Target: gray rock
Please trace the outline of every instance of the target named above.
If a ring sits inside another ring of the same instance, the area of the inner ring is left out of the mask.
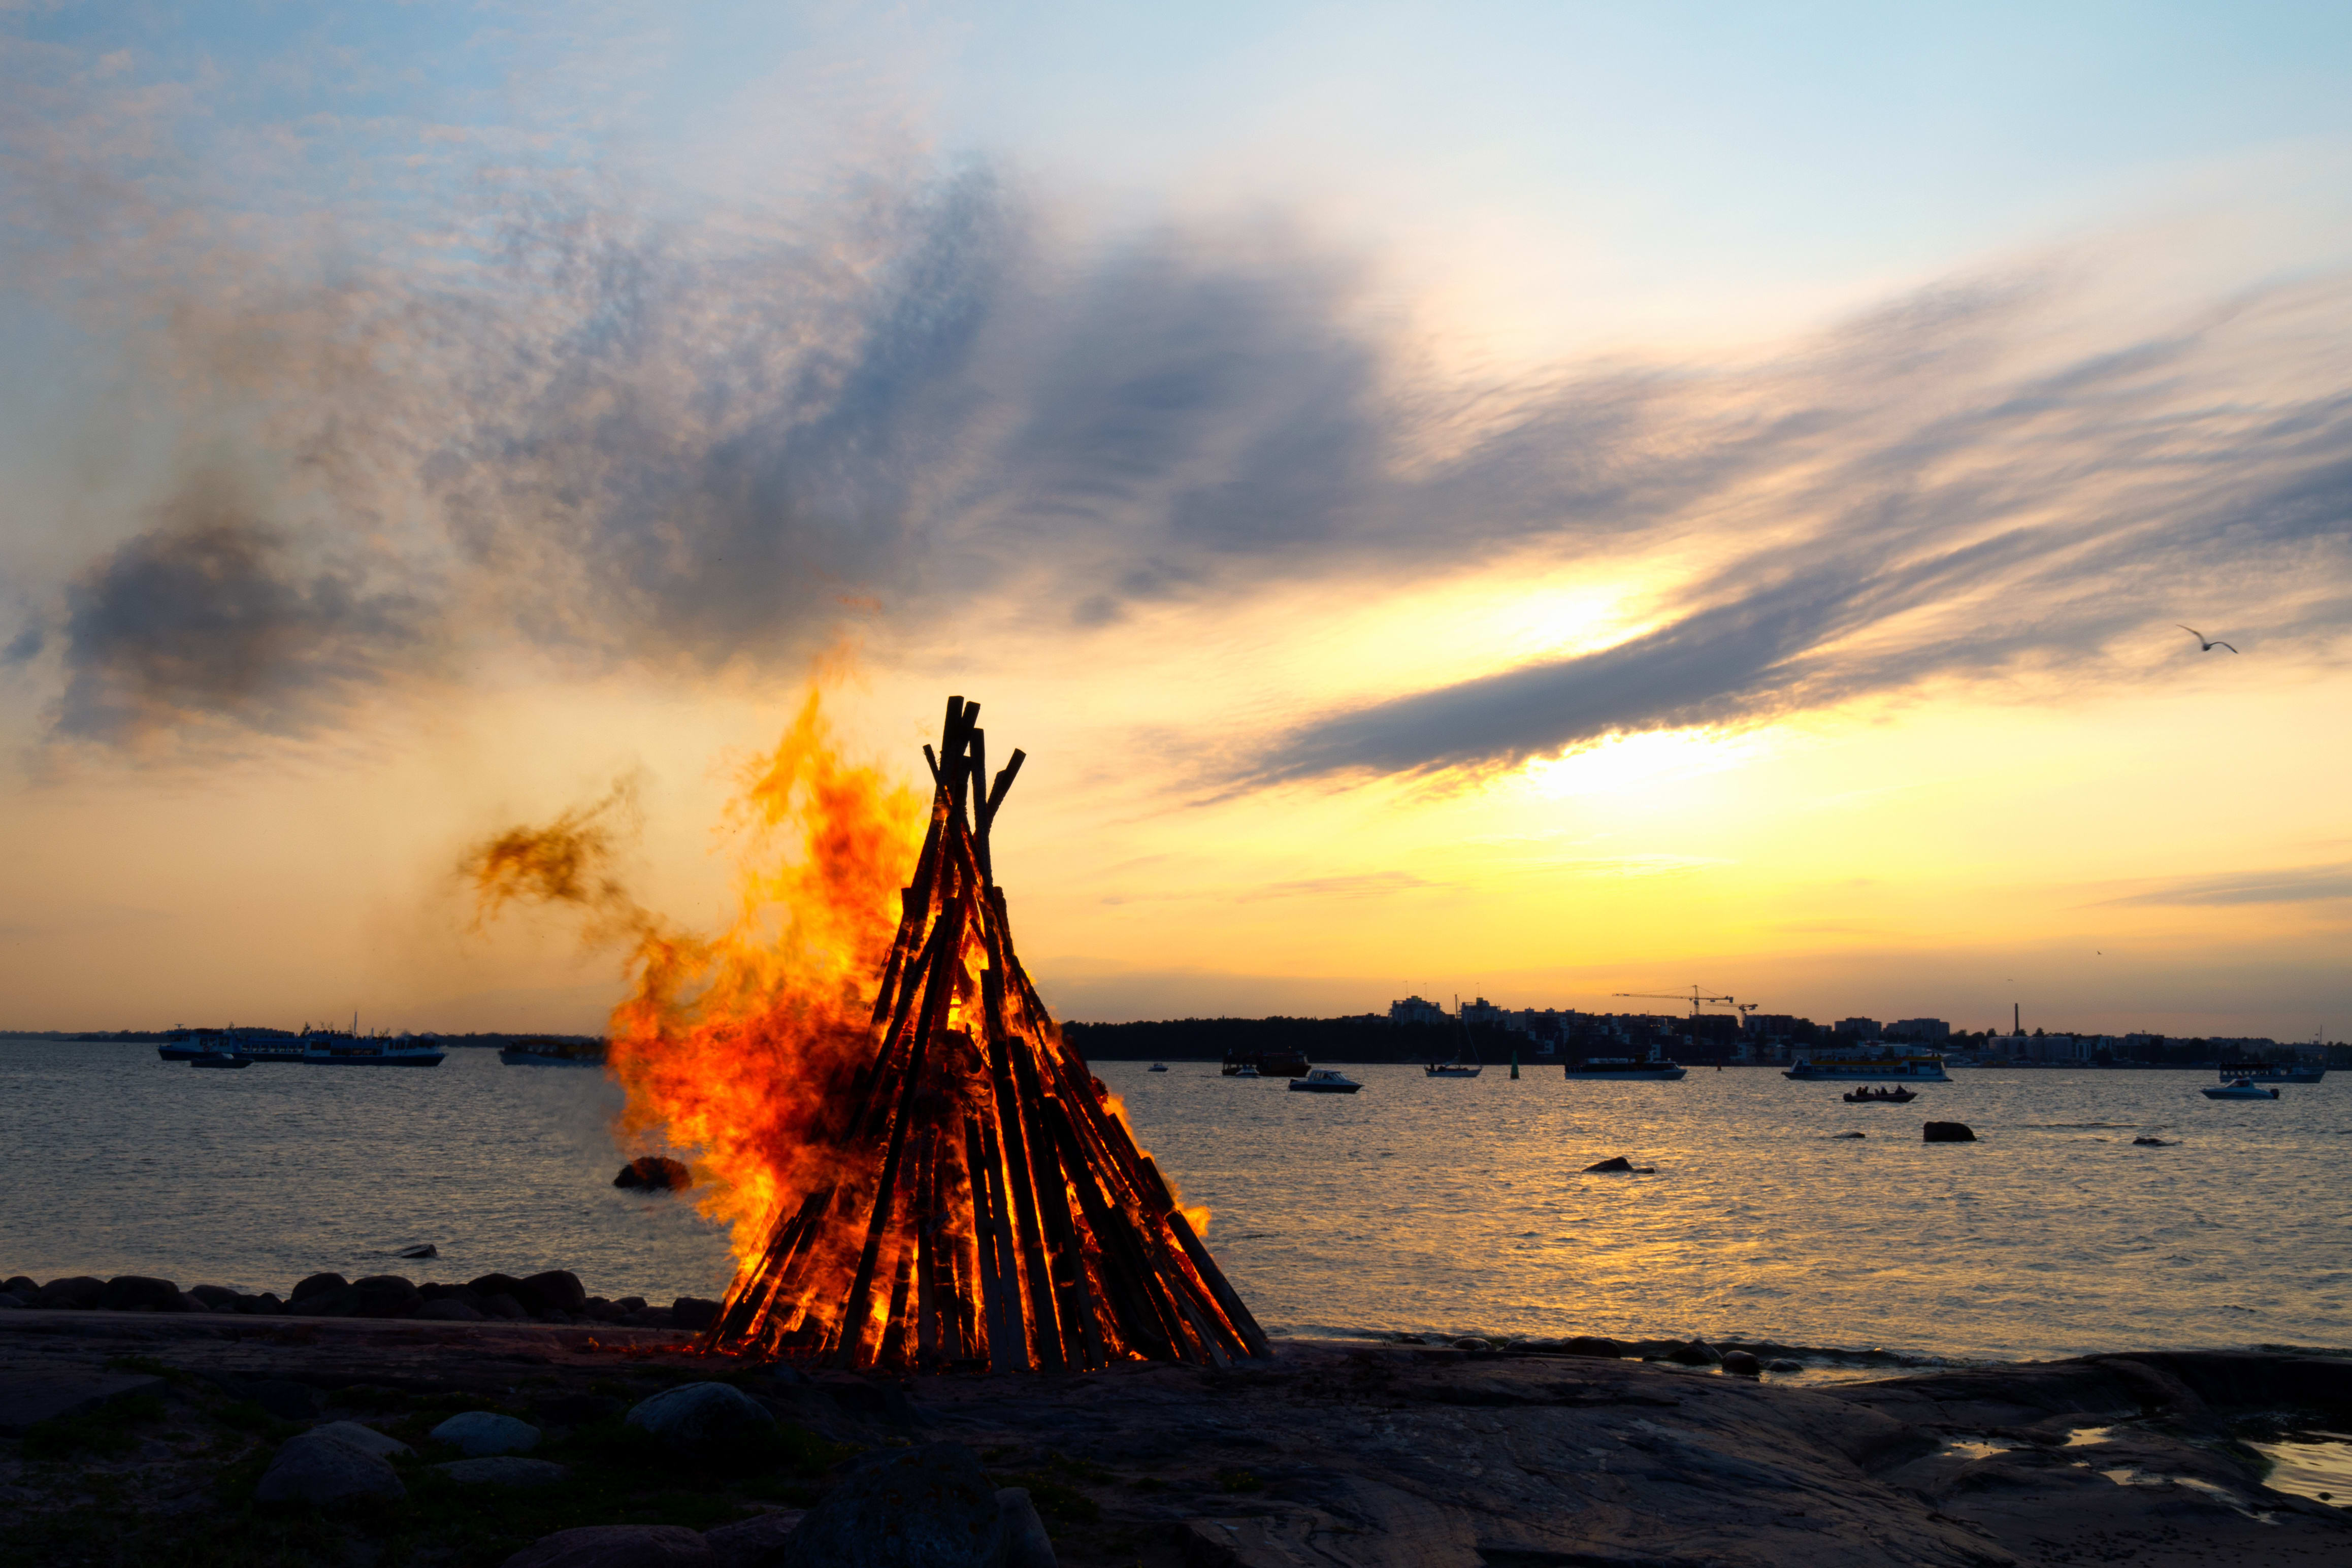
[[[1623,1357],[1624,1346],[1615,1340],[1601,1336],[1580,1336],[1571,1337],[1560,1345],[1560,1350],[1566,1354],[1612,1359]]]
[[[1001,1560],[1004,1512],[975,1455],[960,1445],[945,1443],[885,1452],[854,1470],[821,1501],[787,1542],[779,1568],[995,1568]]]
[[[1001,1553],[998,1568],[1058,1568],[1053,1543],[1025,1489],[1002,1489],[995,1493],[999,1504]]]
[[[608,1525],[574,1528],[546,1536],[506,1560],[501,1568],[713,1568],[713,1553],[702,1535],[678,1526]]]
[[[337,1435],[331,1427],[323,1427],[298,1436],[282,1445],[255,1490],[256,1500],[267,1503],[300,1502],[322,1504],[362,1499],[405,1500],[406,1489],[387,1459]],[[352,1424],[337,1423],[332,1427],[345,1427]]]
[[[1721,1358],[1722,1370],[1728,1374],[1750,1377],[1759,1377],[1765,1369],[1761,1362],[1752,1352],[1738,1350],[1724,1352]]]
[[[562,1464],[509,1455],[500,1455],[450,1461],[431,1467],[460,1485],[540,1486],[561,1482],[569,1476],[569,1468]]]
[[[577,1312],[585,1302],[586,1293],[577,1276],[566,1269],[541,1271],[522,1279],[509,1292],[528,1310],[534,1313]]]
[[[152,1375],[88,1371],[69,1368],[46,1369],[10,1370],[0,1381],[0,1436],[17,1436],[33,1424],[86,1414],[115,1400],[165,1392],[165,1380]]]
[[[1454,1349],[1467,1351],[1486,1351],[1493,1348],[1490,1342],[1483,1338],[1473,1336],[1465,1336],[1451,1342]]]
[[[407,1445],[375,1429],[355,1422],[337,1421],[313,1427],[304,1436],[330,1438],[377,1457],[409,1456],[414,1452]]]
[[[298,1302],[311,1295],[343,1289],[350,1282],[338,1273],[319,1273],[306,1278],[295,1286],[289,1299],[289,1302]]]
[[[222,1286],[199,1284],[189,1288],[184,1294],[201,1300],[207,1310],[234,1312],[238,1310],[240,1296],[236,1290]]]
[[[83,1310],[94,1308],[105,1289],[105,1282],[91,1276],[62,1278],[49,1282],[39,1289],[33,1300],[33,1307],[44,1310]]]
[[[173,1282],[150,1277],[119,1276],[107,1281],[96,1302],[99,1310],[177,1312],[184,1310],[181,1293]]]
[[[455,1447],[469,1458],[524,1453],[536,1447],[541,1436],[540,1429],[514,1417],[488,1411],[470,1411],[451,1416],[433,1428],[430,1435],[435,1440]]]
[[[802,1510],[777,1510],[751,1519],[713,1528],[704,1532],[717,1568],[768,1568],[778,1560],[787,1540],[806,1516]]]
[[[485,1314],[464,1301],[454,1298],[444,1298],[425,1302],[415,1314],[419,1321],[485,1321]]]
[[[695,1447],[773,1427],[773,1418],[764,1407],[728,1384],[710,1382],[683,1384],[650,1397],[631,1409],[625,1419],[675,1447]]]
[[[1775,1358],[1766,1363],[1766,1370],[1775,1373],[1783,1373],[1802,1372],[1804,1368],[1803,1363],[1789,1358]]]
[[[1722,1355],[1702,1340],[1692,1340],[1679,1344],[1666,1353],[1664,1360],[1680,1364],[1696,1366],[1717,1364],[1723,1361]]]
[[[351,1315],[370,1318],[412,1318],[423,1304],[423,1299],[415,1285],[404,1277],[381,1275],[363,1278],[353,1282],[350,1288],[352,1301]]]

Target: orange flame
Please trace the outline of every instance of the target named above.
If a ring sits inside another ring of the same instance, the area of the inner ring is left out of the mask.
[[[750,851],[737,875],[738,916],[716,937],[676,931],[635,903],[610,868],[623,816],[635,812],[635,792],[625,782],[596,805],[567,813],[545,827],[517,827],[477,847],[465,863],[481,920],[510,902],[569,905],[587,914],[589,941],[628,940],[631,993],[611,1014],[608,1070],[626,1093],[614,1131],[630,1145],[654,1136],[691,1160],[701,1209],[729,1226],[739,1265],[756,1257],[776,1215],[832,1173],[809,1167],[823,1148],[810,1134],[829,1089],[866,1051],[877,976],[896,934],[898,882],[924,828],[923,801],[874,766],[847,764],[837,752],[814,687],[779,745],[744,768],[729,820],[749,833]]]

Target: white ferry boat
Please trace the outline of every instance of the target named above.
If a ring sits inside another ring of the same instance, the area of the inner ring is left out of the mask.
[[[2259,1084],[2276,1084],[2281,1083],[2311,1084],[2324,1081],[2327,1068],[2323,1066],[2302,1062],[2239,1062],[2221,1064],[2218,1070],[2221,1082],[2249,1081]]]
[[[1852,1049],[1797,1058],[1782,1076],[1796,1080],[1834,1080],[1910,1083],[1950,1081],[1943,1058],[1938,1054],[1882,1046]]]
[[[1654,1047],[1645,1058],[1589,1058],[1563,1062],[1564,1076],[1569,1081],[1598,1080],[1664,1081],[1679,1080],[1686,1076],[1686,1068],[1660,1055]]]

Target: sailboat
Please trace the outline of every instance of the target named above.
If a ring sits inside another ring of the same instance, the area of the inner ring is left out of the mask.
[[[1478,1061],[1474,1043],[1470,1040],[1465,1023],[1462,1022],[1458,993],[1454,998],[1456,1005],[1455,1014],[1461,1042],[1452,1061],[1447,1063],[1430,1062],[1424,1066],[1425,1076],[1432,1078],[1477,1078],[1483,1070],[1483,1064]],[[1468,1051],[1470,1059],[1465,1063],[1464,1057],[1465,1047]]]

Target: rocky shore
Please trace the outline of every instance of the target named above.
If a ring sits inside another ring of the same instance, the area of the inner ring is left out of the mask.
[[[399,1275],[367,1276],[352,1280],[331,1271],[310,1275],[293,1286],[286,1298],[201,1284],[183,1289],[170,1280],[143,1276],[69,1276],[41,1284],[21,1274],[0,1280],[0,1311],[22,1309],[467,1321],[496,1321],[562,1324],[597,1323],[635,1328],[700,1330],[715,1320],[720,1304],[709,1299],[680,1297],[665,1308],[634,1296],[614,1300],[589,1295],[574,1273],[558,1268],[520,1278],[494,1272],[460,1284],[428,1281],[419,1284]]]
[[[13,1563],[441,1563],[524,1568],[749,1568],[846,1562],[1174,1568],[1751,1568],[1934,1564],[2352,1564],[2352,1520],[2332,1504],[2271,1489],[2247,1437],[2352,1419],[2352,1361],[2310,1355],[2165,1352],[1925,1373],[1832,1384],[1726,1374],[1720,1360],[1635,1362],[1597,1340],[1507,1347],[1283,1341],[1272,1363],[1230,1373],[1145,1364],[1076,1377],[880,1378],[695,1357],[686,1332],[604,1322],[36,1307],[0,1311],[0,1530]],[[847,1541],[910,1542],[935,1524],[925,1556],[858,1556]],[[897,1506],[908,1475],[947,1513]]]

